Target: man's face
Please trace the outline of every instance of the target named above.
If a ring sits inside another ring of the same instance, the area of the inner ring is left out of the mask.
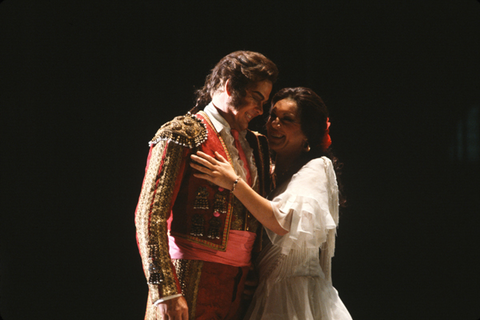
[[[272,88],[272,83],[268,79],[254,84],[246,89],[246,96],[241,101],[239,106],[228,105],[228,113],[231,115],[229,123],[232,129],[240,131],[246,130],[250,121],[256,117],[263,114],[263,106],[268,101]]]

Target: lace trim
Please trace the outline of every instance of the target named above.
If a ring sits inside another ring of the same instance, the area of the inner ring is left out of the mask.
[[[235,172],[246,182],[246,170],[244,167],[243,161],[240,159],[238,151],[235,147],[235,142],[233,136],[226,128],[220,132],[220,133],[225,142],[227,149],[231,156]],[[253,150],[248,143],[245,138],[245,131],[241,136],[240,143],[242,147],[248,162],[249,167],[253,186],[257,183],[258,174],[254,158]]]

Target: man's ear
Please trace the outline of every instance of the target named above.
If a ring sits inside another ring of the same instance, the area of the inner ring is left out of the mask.
[[[231,80],[229,79],[228,78],[224,85],[224,89],[228,96],[231,96],[233,91],[232,88]]]

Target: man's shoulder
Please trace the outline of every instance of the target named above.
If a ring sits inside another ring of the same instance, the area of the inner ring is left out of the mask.
[[[266,136],[263,134],[259,132],[251,130],[247,130],[247,134],[254,135],[252,136],[264,138],[266,139]]]
[[[254,141],[259,141],[257,142],[263,145],[268,143],[267,137],[263,134],[259,132],[251,130],[247,130],[246,138],[250,143]]]
[[[198,118],[194,115],[187,113],[186,115],[178,116],[161,126],[161,127],[150,142],[151,146],[161,141],[168,141],[185,147],[192,148],[197,147],[207,139],[207,132],[205,124]]]

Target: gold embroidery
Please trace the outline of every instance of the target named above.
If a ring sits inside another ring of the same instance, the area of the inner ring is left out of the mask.
[[[216,244],[212,242],[190,235],[186,236],[189,240],[206,246],[217,250],[224,251],[226,250],[226,243],[227,245],[231,221],[233,208],[232,202],[234,197],[229,195],[225,202],[226,211],[226,215],[222,231],[218,230],[223,235],[221,236],[222,242],[221,244]],[[196,115],[199,115],[203,121],[205,121],[219,140],[225,153],[226,157],[228,161],[233,167],[233,163],[230,155],[222,138],[215,129],[208,116],[205,112],[201,111]]]
[[[254,150],[257,149],[254,153],[258,176],[257,182],[254,187],[255,191],[261,195],[265,196],[271,187],[270,166],[270,161],[268,144],[265,136],[262,135],[254,131],[250,131],[247,135],[247,139]],[[245,221],[245,230],[250,231],[255,233],[259,230],[260,224],[252,214],[247,211]]]
[[[151,299],[155,301],[164,296],[174,295],[178,293],[176,283],[170,263],[170,258],[168,250],[167,221],[168,211],[173,194],[174,184],[179,172],[182,161],[183,148],[177,144],[160,141],[153,149],[137,209],[136,219],[137,235],[144,269],[149,285]],[[169,155],[162,159],[164,151]]]
[[[185,147],[192,148],[197,147],[207,139],[207,132],[205,124],[195,116],[189,113],[184,116],[179,116],[163,125],[158,131],[150,143],[150,145],[158,143],[161,141],[168,141]]]
[[[216,132],[215,128],[211,122],[208,116],[205,112],[201,111],[198,113],[207,121],[214,132],[217,136],[227,157],[228,162],[230,163],[233,168],[233,162],[226,146],[221,136],[218,132]]]
[[[219,192],[215,194],[214,201],[214,206],[213,210],[215,215],[215,212],[222,213],[227,213],[227,200],[225,195],[220,192]]]
[[[200,214],[194,214],[192,217],[192,224],[191,228],[190,235],[197,237],[202,237],[204,234],[204,216]]]
[[[208,196],[209,195],[206,187],[204,186],[200,186],[197,191],[194,204],[194,209],[199,209],[197,210],[204,209],[206,210],[209,209]]]
[[[201,272],[203,265],[203,261],[197,260],[191,260],[179,259],[173,261],[180,284],[182,291],[183,295],[187,301],[189,312],[189,319],[195,319],[196,307],[196,303],[197,299],[199,282],[200,282]]]
[[[244,229],[245,217],[245,212],[246,210],[242,203],[235,197],[234,196],[233,205],[233,215],[232,219],[231,230],[238,230],[243,231]]]
[[[219,231],[222,224],[222,221],[218,218],[214,216],[214,217],[211,218],[209,222],[209,228],[207,238],[212,239],[220,239],[220,233]]]
[[[158,285],[162,283],[164,279],[163,277],[163,273],[161,271],[161,267],[159,263],[158,247],[154,245],[149,245],[148,247],[150,254],[148,261],[149,266],[148,270],[150,275],[149,278],[148,283]]]

